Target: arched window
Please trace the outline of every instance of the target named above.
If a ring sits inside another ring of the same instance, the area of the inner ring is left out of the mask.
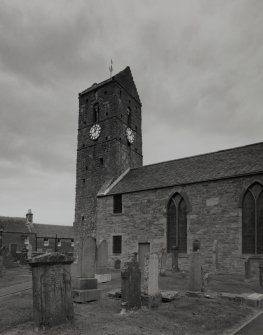
[[[262,185],[258,183],[253,183],[247,190],[244,195],[242,205],[242,252],[245,254],[263,254],[263,189]]]
[[[93,123],[97,123],[99,120],[99,105],[97,102],[93,107]]]
[[[171,248],[174,246],[179,246],[179,252],[187,252],[187,208],[186,203],[184,199],[180,194],[176,193],[170,200],[168,204],[167,211],[167,252],[171,252]]]

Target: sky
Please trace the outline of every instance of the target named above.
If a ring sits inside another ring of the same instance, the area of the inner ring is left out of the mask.
[[[29,208],[34,214],[34,221],[39,223],[72,225],[74,220],[78,107],[78,93],[92,85],[109,78],[110,59],[113,59],[114,74],[130,66],[142,103],[144,164],[148,164],[240,146],[263,141],[263,0],[257,0],[83,0],[0,0],[0,210],[0,215],[24,217]]]

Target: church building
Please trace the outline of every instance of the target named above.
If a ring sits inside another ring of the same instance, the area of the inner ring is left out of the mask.
[[[236,148],[143,166],[142,145],[142,105],[129,66],[122,71],[101,83],[92,86],[79,94],[79,113],[78,136],[76,192],[76,203],[74,229],[79,239],[90,235],[96,238],[97,243],[105,239],[108,243],[110,267],[118,267],[132,252],[137,252],[141,261],[147,251],[160,253],[164,248],[168,254],[168,265],[171,260],[171,248],[176,245],[179,249],[179,269],[188,270],[189,255],[194,240],[200,240],[200,251],[207,269],[211,269],[213,258],[213,245],[217,240],[219,271],[244,273],[244,263],[247,258],[254,255],[263,255],[263,142]]]

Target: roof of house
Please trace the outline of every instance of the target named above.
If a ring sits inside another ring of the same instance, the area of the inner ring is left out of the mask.
[[[137,191],[182,185],[239,176],[259,173],[263,173],[263,142],[241,147],[185,158],[154,164],[132,169],[113,187],[109,191],[106,195],[122,193],[128,193]]]
[[[129,66],[126,67],[126,68],[110,78],[106,80],[99,83],[94,83],[91,87],[78,94],[82,95],[84,94],[92,91],[111,82],[115,81],[119,83],[125,90],[141,104],[141,103],[137,89]]]
[[[12,217],[0,216],[0,228],[2,227],[6,232],[9,231],[14,232],[27,233],[29,232],[28,228],[26,224],[26,219],[21,217]]]
[[[56,234],[58,238],[74,238],[73,226],[56,225],[44,224],[40,224],[34,223],[35,232],[36,232],[39,237],[56,237]]]

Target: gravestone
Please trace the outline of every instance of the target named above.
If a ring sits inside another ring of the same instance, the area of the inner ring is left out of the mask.
[[[192,252],[190,254],[190,271],[189,286],[189,290],[192,291],[202,291],[203,286],[202,271],[201,256],[199,250],[198,251]]]
[[[47,254],[48,253],[32,258],[29,263],[32,269],[33,291],[33,314],[35,326],[38,328],[49,326],[50,327],[62,323],[73,320],[73,306],[71,290],[71,282],[70,265],[73,261],[73,258],[59,253],[53,253]]]
[[[80,303],[92,301],[100,299],[101,291],[97,287],[97,280],[95,277],[95,272],[96,250],[96,243],[95,239],[89,236],[81,241],[80,248],[79,258],[74,262],[72,283],[73,291],[73,300]]]
[[[111,280],[111,274],[108,267],[108,244],[106,240],[103,240],[100,244],[97,250],[96,267],[96,272],[95,277],[98,281],[98,283],[102,283],[107,282]]]
[[[117,259],[114,263],[114,268],[116,269],[120,269],[121,267],[121,260]]]
[[[161,276],[165,276],[166,274],[166,267],[167,257],[167,253],[165,248],[163,248],[161,249],[160,264],[160,274]]]
[[[172,271],[174,272],[178,272],[179,270],[178,262],[178,258],[179,248],[176,246],[172,246]]]
[[[137,309],[141,307],[141,274],[138,262],[137,261],[137,253],[134,253],[130,260],[126,262],[121,270],[121,279],[122,301],[122,305],[126,310]]]
[[[159,273],[159,262],[158,255],[154,253],[150,254],[148,252],[145,256],[144,261],[145,261],[144,266],[143,291],[146,295],[147,303],[149,307],[156,307],[160,305],[162,299],[161,295],[159,291],[158,279]]]
[[[218,270],[219,265],[218,262],[218,241],[216,240],[214,240],[213,247],[213,266],[214,270]]]

